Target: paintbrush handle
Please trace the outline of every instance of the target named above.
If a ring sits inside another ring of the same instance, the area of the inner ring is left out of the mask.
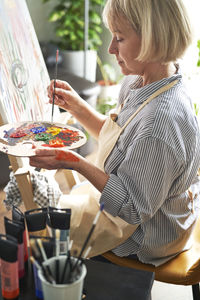
[[[57,50],[56,53],[56,57],[55,72],[54,84],[53,93],[52,108],[51,122],[53,123],[54,106],[55,98],[55,90],[56,86],[57,72],[58,58],[59,54],[59,50]]]

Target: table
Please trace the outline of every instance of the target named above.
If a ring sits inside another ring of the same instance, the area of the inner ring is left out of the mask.
[[[85,300],[120,300],[124,299],[129,300],[149,300],[154,278],[154,273],[151,272],[138,270],[114,265],[114,264],[90,260],[86,260],[87,274],[84,283],[84,289],[86,292],[86,296]],[[27,274],[20,283],[20,295],[19,300],[36,300],[34,285],[34,280],[30,263],[27,269]],[[2,300],[1,291],[0,293],[0,299]]]

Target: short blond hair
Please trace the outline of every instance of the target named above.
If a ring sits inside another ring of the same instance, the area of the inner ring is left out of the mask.
[[[161,62],[165,63],[175,61],[183,56],[184,52],[192,42],[192,31],[190,21],[186,9],[181,0],[107,0],[103,13],[103,17],[104,21],[107,26],[113,23],[121,16],[126,18],[136,32],[141,38],[141,49],[137,59],[142,62],[153,61]]]

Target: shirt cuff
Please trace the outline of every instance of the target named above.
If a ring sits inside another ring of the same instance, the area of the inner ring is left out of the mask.
[[[126,202],[128,195],[127,191],[122,184],[121,180],[116,176],[111,174],[109,179],[106,184],[102,192],[100,199],[100,203],[104,203],[105,210],[109,213],[115,217],[119,215],[120,210],[124,202]]]

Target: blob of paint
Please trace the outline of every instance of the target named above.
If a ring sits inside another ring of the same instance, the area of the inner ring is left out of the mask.
[[[79,160],[80,159],[73,154],[68,152],[69,153],[67,153],[63,151],[59,151],[58,153],[57,151],[56,158],[58,160],[63,160],[67,161],[78,162]]]

